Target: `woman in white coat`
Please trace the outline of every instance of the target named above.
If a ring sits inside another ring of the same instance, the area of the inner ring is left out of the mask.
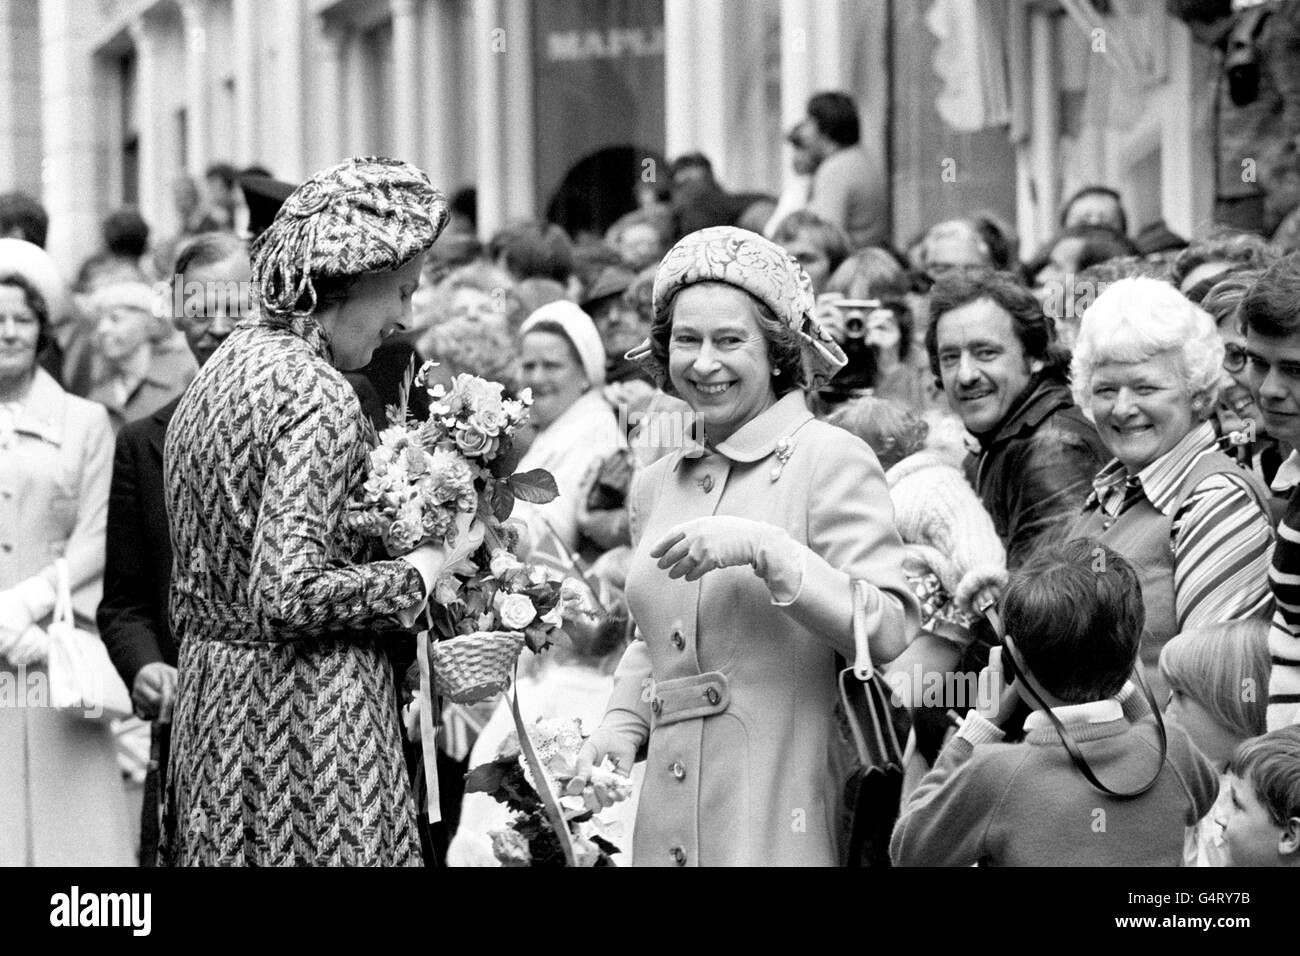
[[[102,585],[105,524],[113,454],[113,434],[105,408],[67,394],[35,360],[50,328],[46,300],[30,277],[18,274],[0,260],[0,769],[0,865],[80,866],[133,864],[130,828],[113,735],[108,724],[48,707],[47,632],[56,600],[56,559],[67,561],[77,626],[91,631]]]

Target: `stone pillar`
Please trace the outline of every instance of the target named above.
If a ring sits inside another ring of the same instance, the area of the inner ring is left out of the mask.
[[[683,153],[699,150],[709,156],[720,181],[727,182],[729,147],[727,133],[728,116],[725,108],[703,109],[701,104],[714,104],[716,108],[731,101],[732,84],[728,69],[730,43],[726,22],[727,11],[735,6],[720,0],[665,0],[665,144],[669,160]]]
[[[232,0],[233,53],[234,59],[235,103],[236,115],[234,119],[236,164],[244,166],[261,161],[260,122],[257,83],[259,73],[258,52],[258,17],[253,0]]]
[[[535,139],[534,132],[535,116],[532,63],[532,0],[507,0],[501,5],[509,44],[503,58],[504,72],[502,90],[502,103],[506,135],[505,153],[500,157],[500,169],[506,192],[504,205],[507,218],[533,218],[539,214],[536,206]]]
[[[314,117],[315,134],[311,139],[311,155],[308,165],[314,170],[338,163],[348,157],[343,142],[343,125],[346,102],[342,82],[343,73],[344,33],[342,28],[318,16],[313,21],[313,46],[315,59],[318,65],[315,104],[310,115]]]
[[[158,38],[145,17],[139,17],[130,24],[129,31],[136,51],[135,86],[135,118],[138,148],[139,209],[155,237],[174,234],[174,212],[170,198],[170,183],[164,181],[164,166],[160,154],[157,108],[157,66],[159,47]]]
[[[41,200],[51,218],[46,247],[66,277],[71,277],[79,262],[96,249],[101,211],[95,189],[96,179],[89,172],[97,167],[97,125],[93,120],[102,94],[96,80],[88,19],[76,0],[44,0],[40,12],[39,32],[41,47],[40,96],[32,101],[31,108],[40,110],[43,159],[41,166]]]
[[[208,140],[210,120],[209,115],[206,74],[207,56],[206,7],[197,0],[182,0],[180,5],[185,54],[187,172],[197,183],[202,183],[205,170],[210,158]]]
[[[450,67],[455,61],[455,52],[459,39],[455,4],[435,0],[423,4],[421,23],[421,46],[425,68],[419,71],[421,81],[419,110],[421,155],[424,168],[435,185],[449,195],[459,184],[460,165],[458,158],[457,141],[462,134],[459,122],[459,100],[463,94],[462,81]]]
[[[370,140],[366,96],[366,69],[364,44],[361,35],[356,31],[349,31],[344,38],[344,85],[346,124],[346,147],[340,160],[355,156],[372,154],[374,150]]]
[[[473,68],[473,85],[477,118],[477,214],[479,235],[486,241],[504,222],[506,217],[505,186],[501,172],[506,142],[503,129],[502,89],[503,61],[510,44],[524,42],[522,37],[510,37],[505,30],[497,0],[473,0],[473,25],[470,55]]]
[[[420,88],[418,34],[415,0],[390,0],[392,14],[394,89],[393,131],[394,153],[397,158],[420,164],[417,124]]]

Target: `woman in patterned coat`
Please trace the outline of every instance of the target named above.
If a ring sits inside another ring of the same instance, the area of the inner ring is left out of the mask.
[[[451,555],[427,546],[403,559],[366,562],[366,543],[342,523],[347,500],[364,477],[369,444],[359,402],[339,371],[362,367],[385,336],[407,324],[424,254],[446,223],[448,207],[423,172],[402,162],[359,158],[316,174],[294,192],[252,250],[259,316],[241,323],[203,369],[180,403],[166,436],[165,459],[168,510],[176,562],[171,591],[171,623],[180,649],[166,830],[170,862],[177,865],[419,865],[421,856],[401,744],[390,662],[373,632],[414,623],[440,567],[472,543],[467,533]]]
[[[636,820],[633,854],[637,865],[835,865],[842,786],[830,768],[837,691],[836,655],[864,663],[867,653],[880,664],[899,654],[918,625],[917,605],[902,572],[904,553],[885,480],[875,456],[861,440],[812,417],[804,391],[823,382],[846,362],[843,354],[812,316],[814,301],[809,277],[789,255],[759,235],[721,226],[685,236],[664,258],[654,284],[654,320],[647,352],[662,384],[687,401],[703,425],[705,444],[662,457],[638,476],[631,497],[636,542],[627,578],[627,599],[641,635],[624,653],[604,720],[583,749],[585,762],[609,757],[624,774],[644,748],[647,762]]]

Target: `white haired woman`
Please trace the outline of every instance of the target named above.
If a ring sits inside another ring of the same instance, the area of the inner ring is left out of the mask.
[[[1211,317],[1164,282],[1146,277],[1115,281],[1084,314],[1073,358],[1072,377],[1075,399],[1093,421],[1104,444],[1115,457],[1094,479],[1094,491],[1069,536],[1095,537],[1127,558],[1140,572],[1147,619],[1139,657],[1158,700],[1164,701],[1169,689],[1157,666],[1161,647],[1180,631],[1218,623],[1270,616],[1272,601],[1267,583],[1271,538],[1267,492],[1260,481],[1219,450],[1211,419],[1220,384],[1224,347]]]

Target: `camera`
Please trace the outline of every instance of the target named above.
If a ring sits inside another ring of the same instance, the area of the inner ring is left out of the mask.
[[[837,310],[842,316],[841,325],[847,338],[857,340],[865,338],[867,331],[867,314],[883,307],[883,303],[876,299],[845,299],[832,300],[828,304]]]

